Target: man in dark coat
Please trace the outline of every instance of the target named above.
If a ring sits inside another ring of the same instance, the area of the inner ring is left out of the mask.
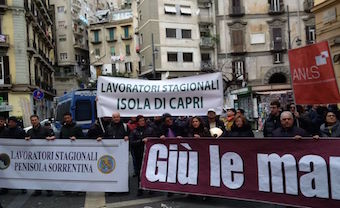
[[[53,140],[56,138],[52,129],[48,129],[42,126],[41,126],[39,118],[37,115],[31,115],[30,117],[31,125],[32,123],[32,127],[29,131],[28,129],[25,139],[27,140],[34,139],[40,139]],[[40,190],[35,190],[33,194],[31,195],[36,196],[38,196],[42,194],[42,191]],[[53,195],[53,191],[51,190],[47,190],[47,196],[51,196]]]
[[[153,133],[153,129],[150,127],[146,125],[146,122],[144,117],[140,115],[136,117],[137,124],[137,128],[133,130],[130,134],[129,139],[131,147],[131,151],[135,158],[136,168],[136,174],[138,178],[138,185],[140,181],[140,174],[142,163],[144,152],[144,143],[148,140],[145,138],[154,136]],[[138,189],[138,191],[137,195],[139,196],[143,193],[141,189]]]
[[[77,126],[75,122],[73,122],[72,118],[72,114],[68,112],[67,111],[64,115],[63,120],[64,118],[64,123],[61,129],[59,137],[62,139],[68,139],[75,140],[79,138],[83,138],[84,136],[82,130],[79,126]]]
[[[0,116],[0,138],[5,138],[6,132],[7,134],[8,128],[6,126],[6,119],[4,117]]]
[[[8,131],[6,131],[5,136],[7,138],[20,139],[24,139],[25,137],[25,132],[22,128],[18,127],[17,122],[18,122],[16,117],[12,116],[8,118]]]
[[[216,127],[222,130],[223,132],[223,134],[219,137],[225,137],[227,134],[226,127],[225,129],[224,122],[219,119],[216,115],[215,109],[211,108],[212,109],[208,109],[207,115],[207,119],[204,121],[205,127],[209,130]]]
[[[120,117],[120,113],[118,112],[116,112],[112,114],[112,118],[111,122],[105,129],[104,137],[118,139],[123,139],[126,141],[128,141],[129,130],[127,124],[122,122]],[[102,139],[103,138],[99,137],[98,136],[97,141],[101,141]]]
[[[280,102],[276,100],[270,103],[270,108],[271,112],[269,116],[266,120],[264,126],[263,133],[264,137],[271,137],[274,130],[280,127]]]
[[[305,130],[301,128],[294,126],[294,118],[291,112],[287,111],[283,111],[285,112],[282,112],[280,117],[281,123],[281,127],[280,127],[273,131],[273,137],[291,137],[296,139],[300,139],[303,137],[307,137],[309,136]]]

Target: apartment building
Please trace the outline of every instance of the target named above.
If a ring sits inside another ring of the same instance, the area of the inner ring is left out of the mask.
[[[315,15],[316,33],[316,38],[317,42],[327,40],[329,43],[332,56],[334,64],[334,68],[335,72],[337,78],[338,86],[340,86],[340,2],[335,0],[328,0],[326,1],[320,1],[316,3],[315,7],[313,7],[312,11]]]
[[[224,79],[226,82],[226,94],[232,98],[234,94],[235,101],[231,101],[237,107],[246,109],[249,118],[256,118],[262,112],[258,112],[258,106],[262,103],[268,103],[268,95],[273,94],[284,103],[293,101],[290,82],[290,74],[287,51],[289,47],[294,48],[315,42],[315,29],[314,16],[310,11],[313,5],[313,1],[307,0],[233,0],[231,1],[217,0],[217,32],[220,36],[218,51],[219,70],[223,72]],[[279,94],[283,96],[277,96]]]
[[[51,117],[53,113],[52,109],[53,99],[55,95],[55,90],[53,86],[54,60],[54,43],[52,29],[53,21],[49,12],[49,2],[46,0],[8,0],[4,1],[0,1],[0,18],[1,22],[0,27],[0,115],[7,117],[12,115],[22,118],[25,125],[29,125],[29,116],[34,113],[43,118]],[[40,89],[44,95],[41,100],[35,100],[33,96],[33,90]]]
[[[213,64],[215,45],[213,33],[214,29],[214,9],[212,1],[162,0],[142,0],[138,2],[137,10],[139,22],[138,29],[141,63],[141,69],[139,73],[140,77],[162,79],[166,78],[186,76],[201,73],[202,69],[208,71],[214,68]],[[202,58],[204,62],[201,63]]]
[[[135,29],[137,26],[137,18],[133,15],[136,11],[136,4],[124,6],[125,9],[121,9],[113,11],[98,11],[97,15],[107,13],[105,18],[96,21],[90,24],[89,31],[89,42],[91,79],[96,80],[98,76],[103,75],[110,76],[133,77],[137,77],[137,73],[140,65],[140,61],[138,53],[139,51]]]
[[[51,0],[54,10],[55,24],[54,28],[55,32],[57,61],[58,66],[55,73],[55,87],[57,90],[57,95],[59,96],[73,89],[77,89],[88,84],[90,75],[89,66],[88,34],[88,29],[89,23],[94,16],[96,6],[93,2],[86,0]]]

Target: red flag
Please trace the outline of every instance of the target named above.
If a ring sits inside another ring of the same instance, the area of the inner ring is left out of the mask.
[[[335,76],[331,55],[327,41],[326,41],[315,44],[306,46],[301,48],[293,49],[288,52],[289,57],[293,88],[296,102],[298,104],[329,104],[340,103],[340,97],[338,87]]]

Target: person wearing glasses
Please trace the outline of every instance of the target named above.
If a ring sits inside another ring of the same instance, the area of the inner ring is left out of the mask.
[[[320,126],[320,136],[323,137],[340,137],[340,123],[337,118],[335,113],[332,111],[328,111],[326,114],[325,119],[325,123]]]

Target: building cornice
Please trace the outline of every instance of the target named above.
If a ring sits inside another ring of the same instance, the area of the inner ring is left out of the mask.
[[[319,11],[320,10],[326,8],[324,7],[329,7],[337,3],[339,1],[337,0],[328,0],[326,1],[325,1],[315,6],[311,9],[311,13],[312,12],[314,13]]]

